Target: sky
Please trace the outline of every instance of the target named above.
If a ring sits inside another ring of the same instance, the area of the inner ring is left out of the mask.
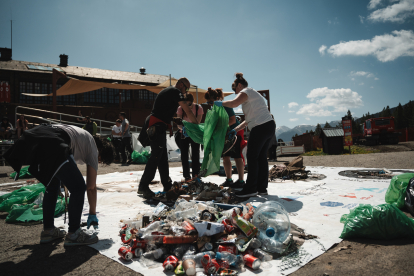
[[[46,1],[0,0],[0,47],[10,47],[10,19],[13,19],[13,60],[59,64],[59,54],[69,54],[69,65],[124,71],[137,72],[144,66],[149,74],[170,75],[176,78],[187,77],[191,83],[203,88],[212,87],[230,91],[235,73],[242,71],[251,88],[270,91],[270,109],[278,125],[292,127],[303,124],[313,125],[327,121],[340,120],[349,108],[354,116],[381,111],[384,106],[394,107],[414,99],[414,0],[353,0],[333,1],[329,0],[259,1],[232,0],[218,1],[176,0],[172,1],[110,0],[54,0]]]

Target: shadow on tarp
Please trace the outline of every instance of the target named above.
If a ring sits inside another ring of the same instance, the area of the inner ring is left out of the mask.
[[[346,241],[354,242],[367,246],[372,245],[391,246],[396,246],[409,245],[414,244],[414,239],[403,238],[388,240],[369,239],[365,238],[353,238],[351,239],[346,239]]]
[[[277,196],[273,195],[266,195],[264,196],[256,197],[252,197],[247,200],[247,202],[258,203],[263,203],[269,201],[275,201],[282,204],[285,208],[288,213],[296,212],[302,209],[303,207],[303,202],[300,201],[296,199],[291,201],[286,201],[281,199]]]

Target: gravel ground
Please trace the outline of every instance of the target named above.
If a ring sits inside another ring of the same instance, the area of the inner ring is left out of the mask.
[[[62,241],[46,245],[39,245],[41,225],[24,226],[5,223],[6,213],[0,213],[0,271],[2,275],[58,275],[141,275],[100,254],[90,247],[64,248]],[[330,249],[326,253],[312,261],[291,275],[401,275],[410,275],[414,269],[412,258],[414,251],[414,240],[404,240],[382,241],[365,239],[344,241]],[[360,155],[336,156],[322,156],[304,157],[304,166],[356,167],[402,169],[414,169],[414,152],[410,143],[403,152],[390,152]],[[117,171],[132,171],[145,169],[143,165],[135,165],[123,166],[119,164],[113,164],[109,166],[100,166],[99,175]],[[294,157],[279,157],[277,162],[269,163],[274,164],[291,161]],[[0,174],[8,174],[12,172],[11,167],[0,167]],[[0,183],[8,183],[13,181],[8,177],[0,177]],[[351,245],[350,249],[334,252],[336,248],[345,247]],[[181,166],[181,163],[170,163],[171,167]],[[85,174],[85,169],[83,165],[80,170]]]

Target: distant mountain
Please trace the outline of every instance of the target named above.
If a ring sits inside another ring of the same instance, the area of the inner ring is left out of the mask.
[[[334,121],[328,122],[331,127],[335,127],[343,121],[340,120],[336,120]],[[318,123],[321,125],[322,129],[326,123],[326,121],[322,123]]]
[[[292,130],[288,127],[284,126],[279,126],[281,127],[277,127],[276,130],[276,136],[278,136],[285,132],[290,131],[288,130]]]
[[[306,132],[306,130],[311,131],[311,130],[314,131],[316,127],[317,126],[307,125],[299,125],[287,131],[282,133],[279,135],[277,135],[277,139],[281,139],[286,142],[289,141],[291,141],[292,137],[296,135],[296,134],[300,135]]]

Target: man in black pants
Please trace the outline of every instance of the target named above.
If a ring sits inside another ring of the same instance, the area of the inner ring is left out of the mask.
[[[198,124],[197,119],[187,104],[186,99],[186,94],[190,87],[190,83],[187,78],[180,78],[174,86],[163,89],[156,97],[151,114],[147,117],[143,128],[140,133],[138,140],[141,142],[142,146],[151,146],[151,156],[146,166],[138,188],[138,194],[142,194],[144,198],[149,199],[155,195],[149,188],[150,182],[154,179],[157,168],[158,168],[163,186],[164,186],[164,191],[168,191],[172,185],[169,175],[168,155],[167,151],[166,134],[168,128],[172,137],[172,126],[170,125],[179,105],[186,113],[193,124]]]
[[[128,164],[132,163],[132,155],[133,151],[131,143],[131,138],[129,121],[126,118],[126,113],[124,112],[120,112],[119,114],[119,118],[122,122],[122,131],[121,135],[122,137],[121,156],[122,160],[122,164],[124,164],[128,163]],[[125,150],[129,151],[128,152],[128,160],[127,162],[127,157],[125,153]]]

